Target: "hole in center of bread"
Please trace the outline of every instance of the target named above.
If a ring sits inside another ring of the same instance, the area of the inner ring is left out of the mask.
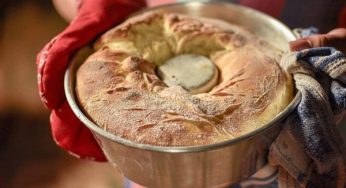
[[[218,71],[216,67],[212,61],[208,58],[204,56],[200,55],[192,54],[182,54],[169,59],[164,63],[157,68],[157,73],[161,80],[168,86],[173,86],[175,85],[180,86],[192,94],[203,93],[210,91],[217,83],[218,79]]]

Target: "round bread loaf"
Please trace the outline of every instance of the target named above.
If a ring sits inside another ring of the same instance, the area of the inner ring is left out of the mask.
[[[196,18],[178,14],[168,13],[164,14],[147,14],[134,17],[105,33],[95,42],[94,47],[95,52],[79,67],[76,77],[76,93],[80,106],[86,114],[98,125],[109,132],[126,139],[145,144],[165,146],[185,146],[209,144],[231,139],[245,134],[259,128],[271,120],[289,104],[293,97],[293,86],[291,76],[279,66],[279,62],[282,52],[238,26],[215,20]],[[217,68],[219,73],[217,84],[209,92],[193,94],[178,85],[167,86],[158,76],[156,72],[157,68],[175,56],[183,54],[193,54],[209,58]]]

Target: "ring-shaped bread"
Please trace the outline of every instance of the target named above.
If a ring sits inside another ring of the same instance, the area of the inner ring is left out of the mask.
[[[164,14],[147,14],[134,17],[103,34],[94,44],[95,51],[78,69],[76,77],[76,94],[83,111],[98,125],[109,132],[132,141],[153,145],[168,146],[185,146],[209,144],[231,139],[252,131],[262,126],[271,120],[289,104],[293,97],[293,88],[291,76],[279,66],[279,62],[282,52],[238,26],[215,20],[196,18],[178,14],[168,13]],[[220,74],[218,83],[209,93],[191,94],[179,86],[167,87],[156,74],[156,68],[169,59],[180,54],[194,54],[206,56],[217,66]]]

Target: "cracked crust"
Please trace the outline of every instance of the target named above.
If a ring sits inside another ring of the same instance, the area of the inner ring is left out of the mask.
[[[291,77],[279,66],[278,61],[281,56],[281,52],[238,26],[227,24],[217,20],[199,19],[177,14],[146,14],[131,19],[105,33],[96,41],[94,46],[95,52],[82,64],[77,73],[76,88],[77,97],[86,114],[99,126],[114,134],[133,141],[147,144],[165,146],[185,146],[209,144],[231,139],[255,130],[268,122],[286,107],[293,98],[293,87]],[[156,76],[155,67],[161,64],[174,55],[188,53],[207,56],[213,61],[220,71],[219,83],[210,92],[192,95],[179,86],[168,87]]]

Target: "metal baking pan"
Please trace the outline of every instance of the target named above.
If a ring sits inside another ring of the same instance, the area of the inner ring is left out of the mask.
[[[301,95],[298,93],[289,105],[271,121],[257,130],[231,140],[213,144],[200,146],[180,147],[164,147],[142,144],[127,140],[107,132],[95,124],[83,114],[76,101],[75,93],[75,74],[78,67],[83,62],[83,58],[75,58],[70,64],[65,75],[65,91],[67,99],[72,109],[77,116],[93,133],[110,163],[118,169],[128,178],[142,185],[149,187],[169,188],[200,187],[216,187],[229,185],[250,176],[260,168],[264,166],[267,162],[268,147],[278,134],[281,128],[282,122],[290,113],[294,109],[301,99]],[[137,14],[154,11],[163,13],[168,12],[172,12],[181,13],[194,16],[221,19],[225,21],[240,25],[283,51],[288,50],[288,42],[297,39],[289,28],[279,21],[269,16],[252,9],[228,3],[216,2],[191,2],[189,3],[179,3],[150,8],[143,10]]]

